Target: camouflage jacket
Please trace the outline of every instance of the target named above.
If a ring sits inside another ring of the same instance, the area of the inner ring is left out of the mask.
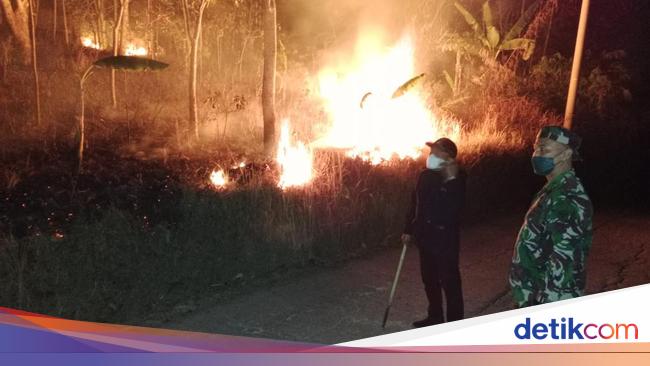
[[[586,279],[585,266],[592,239],[592,220],[593,210],[591,202],[574,170],[569,170],[547,183],[535,197],[521,228],[515,245],[509,277],[515,302],[520,307],[561,300],[581,296],[584,290]]]

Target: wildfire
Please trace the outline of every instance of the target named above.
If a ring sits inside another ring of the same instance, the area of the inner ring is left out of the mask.
[[[130,43],[126,45],[125,51],[125,55],[130,56],[146,56],[147,54],[147,49],[143,47],[135,45],[136,44]]]
[[[101,49],[103,48],[90,37],[81,37],[81,42],[84,47],[96,49]]]
[[[148,52],[146,48],[138,45],[134,42],[130,42],[125,45],[124,51],[124,55],[131,56],[146,56]],[[104,48],[100,44],[94,41],[94,38],[86,36],[80,37],[80,39],[83,46],[89,48],[97,49],[99,50]]]
[[[417,87],[400,96],[393,98],[393,93],[403,84],[418,74],[415,68],[413,44],[409,36],[403,37],[397,44],[388,49],[384,48],[379,36],[374,33],[366,33],[358,39],[354,60],[346,60],[345,64],[323,69],[319,74],[320,95],[323,100],[332,124],[326,136],[317,141],[315,145],[348,149],[348,156],[361,158],[375,165],[395,157],[402,159],[407,157],[418,158],[425,142],[444,136],[457,140],[460,134],[459,125],[442,121],[436,118],[427,107],[424,97]]]
[[[211,172],[210,179],[211,184],[216,188],[219,189],[225,188],[228,182],[228,179],[224,171],[220,169],[221,170],[214,170]]]
[[[291,140],[288,120],[284,120],[282,125],[280,139],[278,146],[276,159],[280,169],[280,179],[278,186],[284,189],[291,187],[302,186],[310,182],[313,177],[313,156],[312,151],[305,146],[306,145],[298,140],[294,145]]]

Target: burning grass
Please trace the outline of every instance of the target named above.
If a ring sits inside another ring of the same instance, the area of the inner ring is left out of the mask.
[[[423,160],[391,160],[378,165],[347,157],[343,150],[314,150],[313,179],[305,185],[279,187],[281,172],[277,163],[252,156],[244,160],[241,156],[211,153],[189,159],[182,153],[170,153],[165,160],[146,160],[115,155],[115,150],[96,146],[89,155],[86,174],[75,180],[73,174],[74,159],[63,150],[47,155],[32,153],[30,174],[22,175],[3,195],[2,229],[4,238],[0,246],[0,277],[7,279],[0,288],[2,305],[76,319],[117,322],[140,321],[151,314],[170,311],[177,304],[219,293],[233,286],[253,282],[287,268],[332,264],[397,243],[404,221],[405,208],[416,175],[423,165]],[[485,208],[504,204],[500,197],[507,192],[515,203],[518,196],[524,201],[530,195],[520,181],[511,181],[516,172],[528,173],[528,160],[511,157],[485,159],[471,167],[467,216],[475,218],[494,212]],[[502,168],[506,158],[513,162],[508,177],[495,178],[488,184],[484,177],[494,174],[494,167]],[[221,166],[229,184],[217,190],[210,179],[216,166]]]

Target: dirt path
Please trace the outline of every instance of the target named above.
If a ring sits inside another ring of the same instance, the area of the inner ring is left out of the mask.
[[[353,261],[341,267],[289,279],[275,286],[254,291],[224,302],[215,301],[195,312],[160,325],[165,328],[331,344],[409,329],[412,321],[425,316],[426,302],[419,276],[417,250],[409,248],[400,282],[386,329],[381,330],[381,321],[392,279],[399,255],[399,249],[387,250],[369,258]],[[511,299],[506,280],[513,245],[522,217],[512,217],[464,229],[461,253],[461,268],[467,318],[510,309]],[[594,242],[589,260],[588,292],[593,293],[650,282],[650,217],[619,214],[601,214],[596,217]]]

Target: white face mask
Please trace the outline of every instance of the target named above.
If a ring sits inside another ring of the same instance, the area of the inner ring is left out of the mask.
[[[437,170],[441,168],[441,166],[444,161],[445,160],[441,159],[435,155],[434,154],[430,154],[427,159],[426,163],[426,167],[429,169],[433,170]]]

